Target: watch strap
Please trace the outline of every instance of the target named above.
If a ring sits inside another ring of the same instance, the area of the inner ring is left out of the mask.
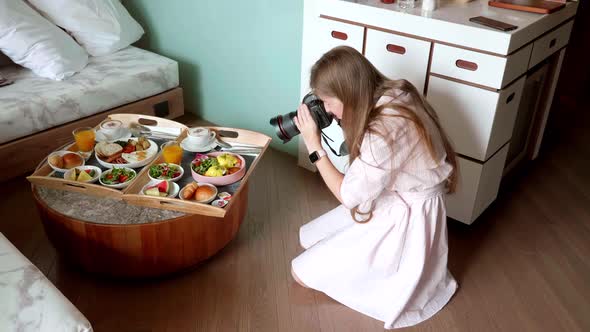
[[[310,162],[315,164],[319,159],[327,155],[326,151],[322,149],[321,149],[311,153],[309,156]]]

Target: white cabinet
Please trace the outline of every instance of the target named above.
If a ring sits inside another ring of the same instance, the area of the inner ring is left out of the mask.
[[[314,31],[314,38],[303,45],[301,85],[301,98],[309,92],[309,82],[310,72],[313,65],[323,54],[337,46],[349,46],[361,52],[363,47],[365,28],[360,26],[335,21],[318,17],[308,22],[311,26],[310,30]]]
[[[543,60],[562,48],[568,43],[569,39],[573,26],[574,22],[570,21],[559,28],[547,34],[536,41],[534,43],[532,54],[530,59],[529,68],[532,68]]]
[[[532,45],[526,46],[515,53],[505,57],[497,56],[463,49],[440,44],[435,44],[432,57],[431,73],[442,75],[477,84],[492,88],[501,89],[519,76],[526,72],[532,48]]]
[[[436,77],[431,77],[428,88],[427,99],[439,116],[441,124],[450,138],[457,153],[482,161],[485,161],[501,147],[510,140],[523,90],[525,77],[523,77],[500,92],[494,92],[469,85],[455,82]]]
[[[578,3],[568,2],[565,8],[551,15],[536,15],[515,11],[498,10],[501,20],[519,26],[517,30],[506,32],[486,28],[469,22],[469,18],[488,14],[487,0],[474,0],[468,3],[450,1],[435,12],[436,18],[427,17],[404,11],[376,0],[366,1],[338,0],[304,0],[304,22],[301,95],[307,94],[310,68],[323,53],[338,45],[348,45],[358,50],[386,76],[392,79],[406,79],[421,91],[436,111],[441,123],[459,155],[459,180],[457,193],[447,196],[448,217],[471,224],[496,198],[510,149],[509,161],[526,145],[534,146],[535,156],[544,130],[565,48],[569,40]],[[549,70],[547,75],[550,81],[540,93],[545,97],[539,106],[520,116],[519,125],[515,126],[521,102],[526,106],[528,100],[522,100],[526,77],[548,57]],[[340,127],[334,125],[326,130],[334,140],[332,146],[338,148],[343,138]],[[299,164],[312,169],[305,146],[300,145]],[[339,158],[328,152],[329,157],[342,172],[346,158]],[[526,125],[529,114],[534,114],[534,124]],[[534,135],[529,133],[531,126],[535,128]],[[520,128],[529,129],[525,133]]]
[[[426,79],[431,43],[426,41],[416,39],[371,29],[367,29],[365,52],[366,58],[379,70],[386,76],[391,79],[405,79],[411,82],[420,92],[424,92],[424,84]]]
[[[459,172],[459,178],[456,192],[446,196],[447,214],[451,217],[465,223],[470,224],[496,199],[498,192],[507,155],[509,147],[509,143],[501,149],[484,164],[460,157],[458,158]]]
[[[327,19],[319,18],[318,29],[318,33],[319,45],[318,49],[319,53],[318,58],[324,53],[337,46],[344,45],[354,48],[360,52],[362,52],[364,37],[364,28],[359,26],[349,24]]]

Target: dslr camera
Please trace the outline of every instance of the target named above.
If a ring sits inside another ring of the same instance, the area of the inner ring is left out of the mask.
[[[294,117],[298,115],[296,110],[287,114],[276,116],[270,119],[270,123],[275,129],[277,136],[285,143],[289,142],[294,137],[301,133],[297,128],[293,120]],[[302,103],[307,106],[313,119],[320,130],[330,126],[333,120],[333,115],[325,110],[323,102],[316,96],[310,92],[303,99]]]

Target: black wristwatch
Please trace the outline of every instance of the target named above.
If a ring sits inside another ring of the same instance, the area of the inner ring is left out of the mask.
[[[320,158],[327,155],[327,154],[325,150],[321,149],[313,152],[309,155],[309,159],[311,163],[315,164]]]

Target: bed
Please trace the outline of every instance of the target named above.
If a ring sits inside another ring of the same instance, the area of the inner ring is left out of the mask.
[[[36,76],[30,71],[14,64],[0,67],[0,75],[15,82],[11,85],[0,87],[0,157],[3,161],[0,176],[0,181],[28,172],[50,151],[72,139],[71,133],[73,129],[83,126],[94,126],[111,113],[137,113],[173,118],[184,114],[182,90],[179,86],[178,63],[173,60],[136,47],[131,46],[110,55],[90,58],[89,63],[81,72],[63,81],[53,81]]]

